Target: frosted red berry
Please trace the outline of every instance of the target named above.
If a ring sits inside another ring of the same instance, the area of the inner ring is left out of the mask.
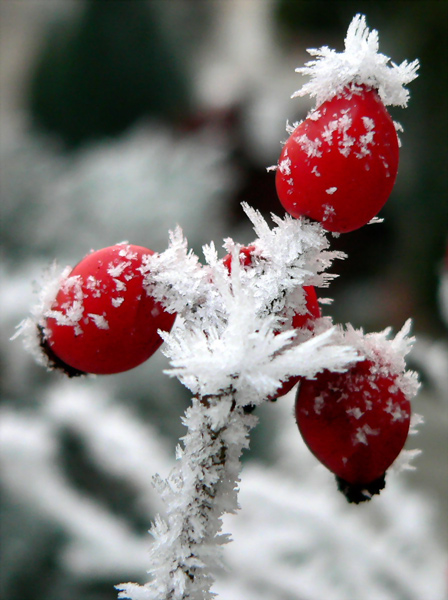
[[[314,320],[320,317],[321,313],[317,295],[314,286],[304,286],[303,289],[305,297],[306,309],[305,313],[296,313],[292,319],[292,326],[294,329],[305,328],[312,328]],[[253,255],[255,248],[253,245],[241,247],[239,254],[240,264],[244,267],[249,267],[253,262]],[[283,396],[291,390],[297,383],[300,379],[299,375],[287,379],[275,393],[275,398]],[[222,259],[229,272],[231,272],[232,262],[232,256],[229,254]]]
[[[286,211],[296,218],[304,216],[320,222],[327,230],[340,233],[354,230],[364,225],[377,215],[389,197],[397,175],[399,156],[399,146],[395,126],[376,90],[363,85],[344,88],[341,93],[320,105],[293,132],[285,144],[281,153],[276,174],[276,186],[279,199]]]
[[[318,374],[315,379],[302,379],[296,398],[295,411],[298,426],[305,442],[313,454],[340,479],[340,484],[357,488],[361,491],[383,479],[385,473],[401,451],[407,438],[410,422],[410,402],[398,384],[396,375],[386,373],[386,369],[378,366],[369,359],[358,363],[345,373],[337,373],[326,370]]]
[[[128,244],[118,244],[89,254],[76,265],[62,285],[47,316],[43,336],[43,345],[50,359],[69,374],[87,373],[100,374],[118,373],[134,368],[148,359],[163,343],[157,329],[170,331],[176,316],[169,313],[145,291],[143,284],[143,276],[140,270],[144,257],[153,253],[150,249]]]
[[[255,250],[255,246],[251,245],[249,246],[242,246],[239,251],[239,256],[240,264],[247,267],[251,265],[253,261],[253,254]],[[223,263],[226,267],[230,274],[232,271],[232,258],[231,254],[227,254],[223,259]]]
[[[316,292],[314,286],[304,286],[303,290],[304,290],[306,305],[306,312],[302,314],[296,313],[293,317],[292,322],[292,326],[295,330],[304,327],[312,328],[313,321],[321,316],[321,313]],[[281,397],[288,393],[300,380],[300,376],[293,376],[288,378],[276,392],[275,397]]]

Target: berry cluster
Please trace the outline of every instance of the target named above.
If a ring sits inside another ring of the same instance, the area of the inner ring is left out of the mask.
[[[411,410],[403,364],[396,365],[385,347],[376,346],[372,351],[361,338],[351,340],[361,356],[369,355],[344,372],[324,370],[311,379],[297,376],[291,377],[282,383],[271,400],[284,396],[299,382],[295,405],[295,415],[299,430],[306,444],[319,461],[335,474],[339,489],[346,497],[349,502],[358,503],[370,500],[373,494],[379,494],[385,485],[385,473],[403,449],[410,428]],[[305,311],[294,314],[291,320],[292,328],[298,330],[304,328],[312,332],[316,322],[322,315],[314,286],[304,286]],[[240,248],[239,259],[242,268],[249,269],[257,259],[255,246]],[[231,256],[227,255],[223,260],[230,273],[232,268]]]
[[[311,91],[305,86],[297,94],[306,91],[317,97],[318,105],[291,133],[282,150],[276,170],[276,186],[280,203],[294,219],[319,222],[309,228],[341,233],[352,231],[368,223],[377,215],[390,195],[397,174],[399,155],[397,128],[386,109],[385,104],[405,104],[407,97],[402,86],[414,78],[418,63],[385,66],[384,57],[378,54],[376,32],[367,32],[364,19],[358,16],[352,22],[346,40],[346,52],[339,55],[327,48],[310,52],[321,57],[302,70],[315,78]],[[173,296],[173,284],[165,290],[172,295],[169,303],[151,278],[152,250],[123,243],[88,254],[60,283],[59,288],[37,323],[41,348],[45,353],[47,367],[61,369],[68,375],[119,373],[136,367],[148,359],[162,344],[161,332],[169,332],[173,326],[180,303]],[[342,372],[329,370],[320,365],[309,378],[295,375],[301,370],[282,372],[274,398],[283,396],[299,383],[295,410],[298,427],[306,443],[318,459],[337,476],[339,487],[350,501],[357,503],[368,499],[383,488],[385,472],[396,459],[406,440],[410,423],[409,395],[405,389],[404,365],[392,360],[386,349],[373,351],[362,344],[354,345],[358,359]],[[290,338],[291,345],[316,336],[323,321],[314,285],[303,285],[296,290],[298,301],[287,306],[286,288],[279,288],[272,338],[288,330],[299,334]],[[218,295],[208,289],[214,280],[206,274],[207,293],[184,303],[191,313],[183,321],[199,325],[192,317],[192,311],[205,317],[200,325],[205,346],[223,331],[229,311],[217,302]],[[232,280],[232,266],[259,278],[273,266],[255,244],[223,257],[216,272],[224,272],[226,280]],[[177,295],[186,297],[202,276],[193,260],[190,275],[199,277],[178,288]],[[209,315],[219,315],[219,326],[210,334],[204,324]],[[299,269],[296,251],[289,272],[282,278],[291,282]],[[176,274],[185,277],[190,265],[187,258]],[[300,266],[305,274],[298,282],[305,281],[312,269],[305,263]],[[256,405],[247,401],[243,407],[248,412]],[[164,265],[180,264],[178,257]],[[230,372],[231,381],[238,379],[235,372]]]

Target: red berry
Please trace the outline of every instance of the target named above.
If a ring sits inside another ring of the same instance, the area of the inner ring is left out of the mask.
[[[140,270],[144,256],[154,254],[150,249],[127,244],[119,244],[89,254],[74,268],[60,289],[48,314],[44,331],[44,347],[51,358],[68,365],[67,374],[74,374],[78,371],[83,373],[108,374],[117,373],[131,369],[147,360],[162,344],[158,329],[169,331],[174,323],[175,315],[167,313],[160,304],[147,294],[143,286],[143,277]]]
[[[315,379],[303,379],[297,393],[295,411],[298,426],[304,440],[313,454],[331,471],[335,473],[345,487],[377,493],[374,489],[377,482],[382,480],[386,471],[401,451],[407,438],[410,422],[410,403],[397,383],[397,375],[389,374],[384,366],[380,367],[370,360],[363,360],[344,373],[337,373],[326,370],[318,374]],[[369,498],[364,497],[354,501],[361,501]],[[373,489],[368,489],[372,483]]]
[[[296,329],[307,327],[311,328],[313,321],[321,316],[321,313],[316,292],[314,286],[303,286],[306,303],[306,313],[296,313],[292,319],[292,327]],[[241,265],[248,268],[252,263],[255,246],[241,247],[239,255]],[[297,383],[300,379],[299,375],[287,379],[275,393],[275,398],[283,396],[291,390]],[[232,256],[229,254],[222,259],[229,272],[231,272],[231,264]]]
[[[295,314],[292,320],[292,324],[293,328],[300,328],[309,325],[315,319],[319,318],[321,315],[318,299],[314,286],[304,286],[303,289],[305,294],[306,306],[306,313],[300,314],[299,313]]]
[[[249,246],[244,246],[240,248],[239,254],[240,264],[243,266],[251,266],[253,259],[253,253],[255,249],[255,246],[251,245]],[[227,254],[223,259],[223,263],[226,267],[230,274],[232,270],[232,258],[231,254]]]
[[[368,223],[381,209],[392,191],[398,168],[399,151],[398,140],[394,124],[376,90],[363,86],[355,88],[346,88],[338,95],[322,104],[297,127],[286,142],[281,154],[276,175],[276,186],[279,199],[286,211],[295,217],[305,216],[320,222],[325,229],[340,233],[354,230]]]
[[[304,286],[303,290],[305,294],[307,312],[302,314],[297,313],[293,316],[292,323],[293,328],[298,329],[304,327],[312,327],[313,320],[318,318],[322,315],[319,307],[317,295],[313,286]],[[285,381],[282,385],[275,393],[276,398],[284,396],[301,380],[300,376],[292,376]]]

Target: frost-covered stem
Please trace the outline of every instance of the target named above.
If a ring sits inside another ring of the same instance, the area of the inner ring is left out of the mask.
[[[215,553],[220,535],[222,515],[227,512],[234,512],[237,507],[237,489],[241,467],[239,460],[242,452],[249,444],[249,432],[256,422],[254,417],[245,413],[243,408],[236,406],[232,396],[213,396],[194,400],[192,413],[200,418],[189,424],[189,430],[184,440],[184,452],[186,460],[179,466],[183,476],[177,493],[183,494],[184,480],[190,480],[188,476],[191,472],[192,479],[189,483],[189,487],[196,491],[195,505],[189,505],[182,517],[180,528],[180,539],[184,539],[192,554],[179,567],[185,574],[185,590],[181,597],[175,590],[171,592],[173,599],[195,597],[196,590],[204,591],[212,585],[213,578],[208,571],[218,563]],[[227,419],[217,430],[207,412],[218,403],[228,405]],[[177,514],[167,522],[176,524]],[[227,536],[222,536],[224,543]],[[194,493],[186,496],[191,498]],[[185,469],[189,472],[186,477]]]
[[[234,512],[237,508],[237,489],[241,467],[240,460],[241,452],[249,445],[249,433],[257,420],[246,408],[237,406],[232,391],[218,395],[193,398],[192,406],[186,412],[185,420],[188,430],[183,440],[183,448],[178,448],[178,463],[165,482],[157,477],[156,484],[168,507],[166,520],[157,519],[152,532],[155,542],[151,550],[151,556],[153,581],[139,589],[142,598],[163,598],[169,600],[190,600],[211,598],[210,588],[214,580],[212,572],[219,563],[219,546],[227,541],[227,536],[221,534],[221,516],[227,512]],[[131,583],[119,587],[123,590],[119,597],[127,597],[134,587]],[[219,404],[219,423],[212,415]]]

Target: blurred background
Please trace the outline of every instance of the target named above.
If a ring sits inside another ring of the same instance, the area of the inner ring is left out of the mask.
[[[225,550],[229,571],[220,574],[215,590],[226,600],[443,600],[447,594],[448,506],[448,268],[447,119],[448,3],[442,1],[160,0],[0,0],[1,317],[1,522],[2,546],[0,597],[5,600],[109,600],[117,597],[113,585],[129,580],[144,582],[150,522],[162,508],[150,485],[153,473],[167,474],[173,463],[175,443],[183,433],[180,417],[190,401],[186,390],[161,372],[169,365],[161,353],[131,373],[69,382],[36,366],[19,341],[9,342],[15,327],[28,313],[43,272],[55,258],[61,266],[73,265],[89,251],[126,240],[161,252],[167,245],[168,230],[179,224],[198,254],[203,244],[229,236],[244,244],[254,239],[239,203],[246,201],[265,215],[284,213],[275,195],[274,174],[265,169],[277,161],[286,124],[305,117],[311,105],[307,99],[289,99],[304,82],[293,70],[309,59],[306,48],[327,45],[341,51],[347,28],[355,13],[365,13],[369,27],[379,30],[381,51],[397,63],[420,58],[420,77],[410,85],[411,97],[408,109],[391,108],[390,113],[404,127],[398,181],[381,215],[385,222],[331,239],[333,247],[349,254],[332,269],[340,275],[324,293],[335,301],[323,310],[337,321],[376,332],[390,325],[396,330],[411,316],[418,339],[409,364],[421,373],[422,391],[414,406],[426,422],[417,436],[409,439],[409,449],[422,448],[416,471],[390,475],[387,490],[367,506],[349,506],[338,495],[332,478],[303,448],[291,415],[294,394],[259,410],[260,422],[244,460],[240,514],[224,523],[236,540]]]

